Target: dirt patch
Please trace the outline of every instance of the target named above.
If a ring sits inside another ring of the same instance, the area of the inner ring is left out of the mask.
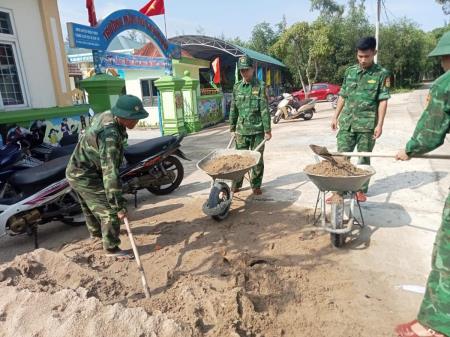
[[[343,158],[335,158],[337,164],[332,163],[329,161],[324,160],[319,163],[306,166],[304,170],[305,172],[310,174],[331,177],[337,177],[360,176],[365,175],[370,173],[370,172],[357,167],[347,160]]]
[[[385,295],[386,291],[377,274],[366,270],[360,271],[339,263],[345,259],[346,252],[334,249],[330,244],[329,236],[311,226],[312,211],[308,209],[294,209],[283,203],[244,202],[237,199],[228,219],[220,223],[213,222],[201,213],[202,199],[192,199],[181,208],[153,217],[152,209],[135,212],[132,226],[153,296],[149,300],[143,297],[140,276],[134,261],[124,261],[107,258],[87,240],[67,245],[58,252],[42,250],[19,256],[13,261],[0,267],[0,337],[25,336],[53,337],[66,336],[102,337],[111,335],[144,337],[280,337],[285,336],[344,337],[392,337],[392,327],[397,319]],[[126,235],[122,235],[123,248],[128,248]]]
[[[232,172],[247,168],[254,165],[256,161],[252,157],[239,155],[224,155],[226,156],[221,156],[210,161],[205,164],[204,170],[210,174],[216,174]]]

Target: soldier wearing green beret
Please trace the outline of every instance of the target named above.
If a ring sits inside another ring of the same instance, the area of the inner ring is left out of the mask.
[[[372,37],[367,37],[360,40],[357,45],[357,54],[358,64],[347,68],[339,96],[335,113],[332,119],[331,126],[333,130],[339,129],[337,136],[337,147],[339,152],[353,152],[356,146],[358,152],[372,152],[376,140],[381,136],[387,108],[387,101],[390,97],[389,90],[390,84],[388,71],[374,62],[374,58],[376,54],[376,39]],[[365,193],[367,193],[369,182],[357,194],[358,201],[363,202],[367,200]],[[359,164],[370,165],[370,158],[361,158]]]
[[[427,282],[426,292],[421,305],[417,319],[409,323],[398,326],[395,331],[402,337],[441,337],[450,336],[450,193],[444,205],[441,226],[437,233],[432,256],[432,269]],[[450,32],[447,32],[440,40],[436,48],[428,56],[441,57],[441,65],[446,72],[435,81],[429,93],[427,106],[418,122],[412,137],[403,149],[397,155],[397,160],[408,160],[415,155],[429,152],[441,146],[450,130]]]
[[[247,56],[239,57],[238,64],[238,68],[242,76],[242,80],[236,83],[233,90],[233,97],[230,114],[230,131],[235,133],[236,139],[236,149],[254,149],[265,139],[270,140],[272,136],[270,114],[268,108],[268,104],[264,82],[260,81],[254,77],[254,71],[252,59]],[[254,194],[258,195],[262,194],[261,187],[264,170],[264,163],[263,158],[264,146],[259,149],[261,153],[261,160],[252,170],[251,179],[250,183]],[[236,193],[242,186],[243,181],[241,179],[233,188]]]
[[[110,256],[127,256],[119,247],[120,243],[119,233],[120,229],[120,221],[127,215],[126,200],[122,194],[122,188],[119,173],[119,168],[123,160],[124,146],[128,138],[126,129],[133,129],[140,119],[146,118],[148,114],[145,110],[140,99],[131,95],[124,95],[119,98],[115,106],[109,111],[96,115],[81,137],[70,159],[66,172],[66,176],[72,188],[77,194],[86,220],[86,224],[92,239],[102,239],[104,249]]]

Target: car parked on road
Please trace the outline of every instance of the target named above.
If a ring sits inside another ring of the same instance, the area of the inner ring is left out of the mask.
[[[340,90],[340,86],[338,85],[327,83],[316,83],[312,85],[311,91],[309,94],[309,98],[314,98],[318,100],[325,100],[331,102],[338,94]],[[293,96],[300,100],[305,99],[305,94],[303,89],[292,93]]]

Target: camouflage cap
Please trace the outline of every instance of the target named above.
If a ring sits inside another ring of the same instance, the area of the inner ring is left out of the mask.
[[[246,55],[242,56],[241,56],[238,61],[238,68],[239,70],[244,69],[248,69],[253,67],[253,61],[251,58]]]
[[[144,109],[142,101],[138,97],[131,95],[124,95],[119,97],[114,107],[112,107],[111,111],[113,115],[122,118],[132,120],[138,120],[143,119],[148,117],[148,112]]]
[[[440,39],[436,47],[428,56],[430,57],[435,56],[439,56],[450,55],[450,32],[446,32]]]

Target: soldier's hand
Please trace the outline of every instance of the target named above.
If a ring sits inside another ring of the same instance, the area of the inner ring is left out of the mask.
[[[400,150],[399,151],[396,155],[396,160],[406,161],[411,159],[408,155],[404,149]]]
[[[119,219],[119,220],[123,220],[126,216],[127,218],[127,213],[122,211],[117,214],[117,215]]]
[[[374,131],[373,139],[377,139],[382,135],[383,129],[382,131],[382,126],[377,126]]]
[[[338,127],[338,122],[336,118],[332,118],[331,125],[331,129],[334,131],[336,131]]]
[[[268,142],[272,137],[272,133],[270,132],[266,132],[265,134],[265,138]]]

